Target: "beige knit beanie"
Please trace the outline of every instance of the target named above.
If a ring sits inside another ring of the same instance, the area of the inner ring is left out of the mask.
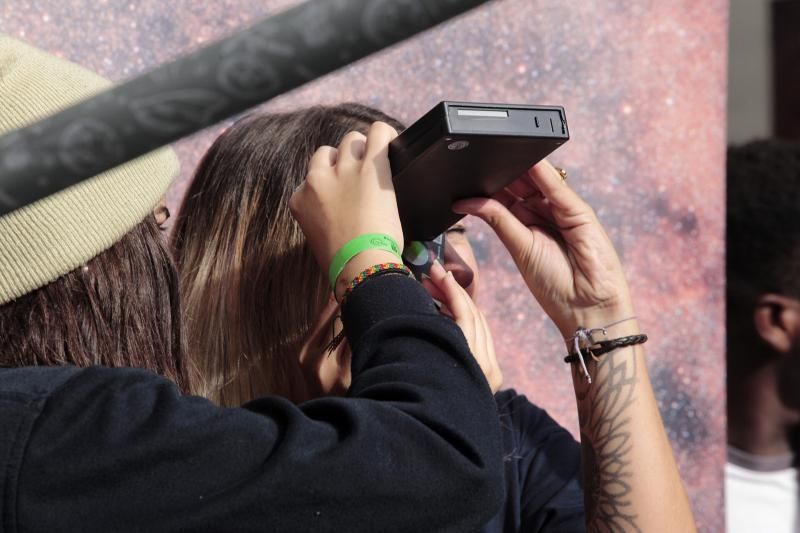
[[[109,248],[151,213],[178,172],[178,161],[172,149],[161,149],[15,211],[0,218],[0,305],[40,288],[79,267]],[[77,65],[50,55],[19,41],[0,34],[0,134],[23,127],[110,87],[110,82]]]

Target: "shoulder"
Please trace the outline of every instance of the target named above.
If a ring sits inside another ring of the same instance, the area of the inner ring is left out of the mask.
[[[529,443],[533,443],[546,440],[552,436],[567,437],[574,441],[569,431],[557,422],[543,409],[528,400],[526,396],[518,394],[514,389],[504,389],[495,394],[499,417],[504,431],[511,431]]]
[[[515,463],[517,468],[528,471],[547,469],[556,471],[567,477],[574,477],[580,466],[580,445],[568,430],[555,421],[545,410],[532,403],[524,396],[511,389],[498,392],[495,397],[497,404],[506,462]]]
[[[45,367],[0,368],[0,394],[16,394],[33,397],[43,397],[58,391],[64,387],[73,387],[93,383],[102,382],[107,384],[114,383],[121,385],[147,382],[151,384],[169,384],[169,381],[151,372],[133,368],[118,368],[96,367],[80,368],[72,366]]]
[[[35,367],[13,368],[0,368],[0,397],[8,399],[14,398],[32,400],[44,398],[70,380],[80,370],[74,367],[66,366],[62,367]]]
[[[152,372],[140,369],[97,367],[80,368],[65,366],[61,367],[31,367],[12,369],[0,369],[0,399],[13,400],[37,418],[37,434],[49,428],[61,431],[63,427],[98,424],[115,419],[124,422],[130,426],[138,422],[143,422],[156,413],[163,419],[168,413],[194,411],[200,406],[212,407],[209,401],[199,398],[183,396],[172,382]]]
[[[512,389],[498,392],[495,396],[502,430],[506,467],[507,497],[507,508],[514,509],[510,513],[515,519],[520,531],[564,531],[583,530],[583,495],[580,478],[581,464],[580,446],[569,431],[556,422],[546,411]]]
[[[71,366],[0,368],[0,400],[6,405],[15,404],[37,414],[42,411],[68,409],[74,405],[79,408],[96,403],[127,388],[138,387],[141,395],[143,387],[154,391],[160,387],[171,387],[170,382],[150,372],[137,369],[114,369],[101,367],[79,368]]]

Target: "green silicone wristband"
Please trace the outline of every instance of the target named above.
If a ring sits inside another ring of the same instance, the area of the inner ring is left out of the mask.
[[[402,262],[399,247],[394,239],[386,234],[378,233],[362,234],[348,242],[335,254],[329,269],[329,278],[332,289],[335,290],[336,282],[349,261],[358,254],[364,251],[372,249],[386,250],[395,254],[400,262]]]

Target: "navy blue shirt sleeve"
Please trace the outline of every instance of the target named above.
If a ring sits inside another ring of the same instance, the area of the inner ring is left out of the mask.
[[[457,326],[438,313],[420,285],[401,276],[386,275],[364,283],[352,293],[342,316],[353,350],[353,382],[349,398],[324,398],[296,406],[280,398],[264,398],[237,409],[221,409],[201,398],[181,396],[172,384],[145,371],[95,368],[75,371],[67,381],[43,399],[25,445],[13,495],[16,527],[21,531],[321,531],[341,532],[476,531],[496,512],[502,497],[502,457],[495,401]]]
[[[533,532],[585,532],[585,519],[581,472],[580,446],[568,431],[557,423],[544,411],[513,390],[503,390],[496,395],[504,448],[506,499],[503,507],[484,530],[488,533]]]

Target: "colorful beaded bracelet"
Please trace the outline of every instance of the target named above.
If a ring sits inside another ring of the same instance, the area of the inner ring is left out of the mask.
[[[378,264],[371,266],[359,273],[348,285],[342,298],[342,304],[353,291],[357,287],[366,280],[370,278],[385,274],[394,273],[401,273],[411,277],[412,274],[408,267],[401,263],[395,263],[391,262]]]

